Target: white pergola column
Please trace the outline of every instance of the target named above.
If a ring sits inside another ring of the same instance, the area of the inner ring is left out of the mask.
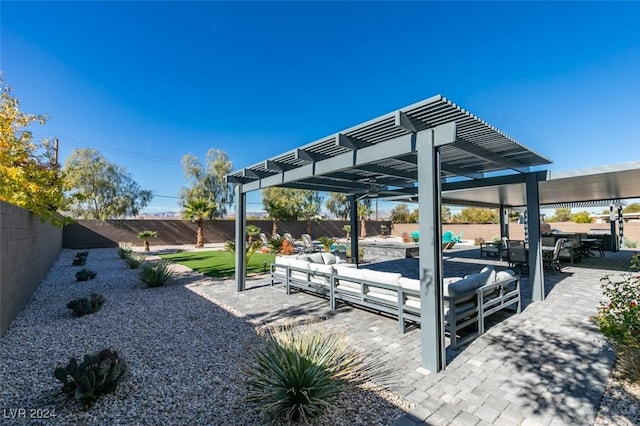
[[[246,220],[245,216],[246,212],[246,193],[243,192],[243,185],[239,184],[235,187],[236,195],[236,208],[235,231],[235,245],[236,249],[235,264],[235,277],[237,285],[237,291],[240,292],[245,290],[246,265],[246,252],[245,247],[246,235]]]

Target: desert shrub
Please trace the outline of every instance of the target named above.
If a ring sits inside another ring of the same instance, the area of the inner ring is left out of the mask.
[[[78,317],[90,314],[96,312],[101,308],[105,301],[104,297],[98,294],[93,293],[88,297],[76,299],[69,302],[66,306],[67,308],[72,310],[72,316]]]
[[[638,248],[640,244],[639,243],[638,241],[634,240],[625,239],[624,242],[625,247],[628,248]]]
[[[632,256],[631,262],[629,268],[630,270],[640,272],[640,256],[636,253],[635,252]]]
[[[246,249],[245,254],[246,262],[248,263],[253,255],[262,248],[262,240],[255,240],[250,243]],[[225,243],[224,249],[235,257],[235,240],[227,240]]]
[[[126,256],[132,252],[132,250],[133,244],[128,242],[119,242],[118,245],[118,254],[121,259],[125,259]]]
[[[618,361],[623,377],[633,382],[640,382],[640,274],[625,274],[614,278],[608,275],[602,278],[602,288],[606,300],[602,302],[598,308],[598,313],[595,319],[601,331],[616,348],[618,355]]]
[[[76,273],[75,276],[77,281],[87,281],[96,277],[97,273],[89,269],[83,268],[83,269]]]
[[[286,255],[291,255],[294,253],[295,249],[293,245],[286,239],[284,239],[282,243],[282,245],[279,254]]]
[[[264,347],[257,350],[251,350],[248,365],[245,373],[249,390],[246,399],[250,406],[256,411],[270,415],[274,421],[283,420],[287,422],[306,421],[311,418],[321,416],[329,406],[335,402],[340,394],[350,383],[359,384],[366,380],[371,365],[364,356],[348,347],[343,335],[320,327],[308,324],[301,327],[287,325],[281,328],[270,326],[262,330],[266,340]]]
[[[150,287],[160,287],[167,283],[172,277],[172,273],[169,267],[171,263],[165,259],[160,261],[150,262],[145,262],[140,265],[140,269],[139,276],[140,280]]]
[[[83,251],[81,252],[77,252],[76,254],[76,258],[84,257],[84,258],[88,257],[89,252],[87,251]]]
[[[119,383],[125,378],[127,371],[127,364],[118,354],[115,350],[105,349],[95,353],[86,355],[80,364],[75,357],[71,357],[66,367],[58,366],[54,371],[54,377],[63,384],[61,392],[68,395],[76,400],[89,405],[102,395],[115,391]]]
[[[142,254],[131,252],[130,252],[123,258],[125,262],[132,269],[136,269],[145,261],[146,257]]]
[[[479,245],[484,244],[486,242],[484,238],[480,236],[476,237],[475,237],[474,241],[474,245],[478,246]]]

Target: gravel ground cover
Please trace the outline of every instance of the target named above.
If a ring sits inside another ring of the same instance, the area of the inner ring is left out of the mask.
[[[64,250],[25,308],[0,340],[0,416],[3,424],[50,424],[73,425],[98,424],[123,425],[131,424],[236,425],[266,424],[267,420],[261,414],[249,410],[242,400],[246,390],[242,375],[248,348],[258,348],[263,340],[255,334],[256,325],[189,290],[187,285],[210,279],[178,265],[173,266],[177,276],[168,286],[148,289],[137,279],[137,270],[132,270],[118,257],[116,249],[92,249],[84,266],[98,273],[96,278],[86,282],[76,282],[75,273],[83,267],[71,266],[76,250]],[[85,409],[57,394],[62,386],[53,376],[54,366],[66,364],[71,356],[79,357],[109,347],[118,350],[129,366],[129,375],[114,393],[103,396],[90,408]],[[345,424],[389,425],[409,407],[398,398],[371,384],[363,388],[350,389],[318,424]],[[72,299],[86,296],[94,292],[103,295],[107,301],[99,312],[78,318],[72,317],[65,305]]]

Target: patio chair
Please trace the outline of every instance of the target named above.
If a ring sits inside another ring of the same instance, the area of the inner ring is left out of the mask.
[[[305,233],[301,235],[301,239],[304,246],[304,252],[307,253],[311,253],[320,251],[316,245],[314,244],[312,239],[310,235]]]
[[[556,241],[554,249],[551,256],[544,259],[544,266],[551,269],[559,272],[561,271],[560,258],[560,253],[563,247],[563,244],[568,240],[564,238],[561,238]]]
[[[295,241],[290,233],[283,233],[283,238],[288,241],[289,244],[294,248],[294,252],[297,253],[303,253],[305,250],[305,246],[302,242]]]
[[[507,260],[508,262],[508,252],[509,238],[507,237],[502,237],[501,239],[502,243],[500,256],[500,260]]]
[[[524,241],[512,240],[508,240],[508,262],[510,267],[519,271],[519,273],[524,273],[528,272],[528,262],[526,250]]]
[[[455,238],[452,232],[453,231],[445,231],[442,236],[442,246],[443,250],[452,248],[454,246],[456,241],[453,239]]]

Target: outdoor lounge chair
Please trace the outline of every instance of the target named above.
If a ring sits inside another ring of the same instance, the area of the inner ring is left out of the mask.
[[[442,238],[442,246],[443,250],[452,248],[455,244],[456,243],[455,238],[455,237],[452,232],[453,231],[447,231],[443,233]]]
[[[551,269],[556,270],[559,272],[561,271],[560,258],[560,253],[563,247],[563,245],[568,239],[561,238],[556,241],[554,249],[551,256],[544,259],[544,266]]]
[[[305,233],[301,235],[301,239],[304,246],[304,252],[307,253],[311,253],[320,251],[320,249],[314,244],[312,239],[310,235]]]
[[[264,247],[268,247],[269,245],[269,240],[263,232],[259,233],[259,237],[262,242],[262,243]]]
[[[294,252],[297,253],[303,253],[305,250],[305,246],[303,243],[295,241],[290,233],[283,233],[283,238],[288,241],[289,244],[294,248]]]

